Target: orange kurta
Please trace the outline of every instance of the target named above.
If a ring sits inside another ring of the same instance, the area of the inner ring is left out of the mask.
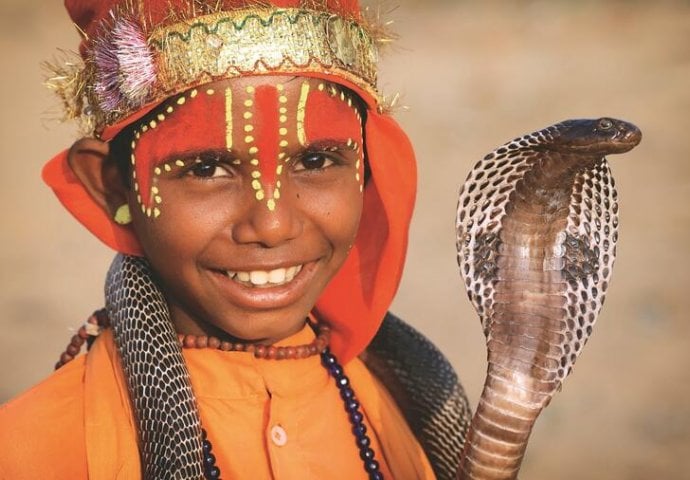
[[[224,479],[366,479],[348,418],[336,387],[317,357],[299,360],[277,361],[255,359],[251,354],[204,349],[184,351],[203,424],[212,443]],[[0,408],[0,479],[49,478],[140,479],[140,467],[135,430],[124,380],[110,331],[105,331],[87,355],[79,357],[42,383]],[[346,365],[345,370],[360,401],[375,452],[387,479],[433,479],[434,475],[424,453],[412,434],[391,397],[360,361],[356,359]],[[311,329],[306,329],[281,344],[307,344],[313,337]]]

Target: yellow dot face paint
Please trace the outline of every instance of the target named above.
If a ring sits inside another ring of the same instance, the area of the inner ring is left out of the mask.
[[[341,144],[343,149],[357,151],[357,161],[352,163],[352,180],[363,190],[362,119],[350,93],[337,86],[313,79],[305,79],[290,85],[271,83],[241,87],[242,82],[229,81],[221,88],[194,89],[173,99],[160,111],[141,123],[134,133],[132,144],[133,186],[140,194],[139,201],[145,214],[154,219],[164,214],[165,194],[158,189],[159,176],[173,175],[181,169],[189,167],[187,158],[194,158],[194,152],[223,151],[229,156],[228,163],[249,174],[252,195],[270,211],[274,211],[285,196],[283,190],[291,183],[280,180],[311,151],[324,150],[322,144],[334,145]]]

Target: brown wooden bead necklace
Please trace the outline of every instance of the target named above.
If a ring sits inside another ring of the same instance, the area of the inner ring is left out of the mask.
[[[364,468],[369,480],[384,480],[379,464],[371,447],[371,440],[367,433],[367,429],[363,421],[364,417],[360,410],[360,405],[357,399],[343,368],[328,348],[331,334],[330,326],[309,321],[309,324],[316,333],[316,338],[307,345],[279,347],[268,345],[223,341],[213,336],[201,336],[185,334],[178,334],[178,340],[182,348],[212,348],[221,350],[253,353],[256,358],[271,360],[281,360],[305,358],[319,354],[323,365],[334,380],[344,404]],[[104,308],[93,313],[73,337],[55,366],[56,370],[76,357],[85,343],[90,346],[103,329],[110,327],[110,321]],[[212,451],[213,447],[205,431],[202,427],[202,444],[204,460],[204,478],[219,480],[221,473],[216,464],[216,458]]]
[[[319,354],[327,348],[330,342],[331,329],[328,325],[309,322],[316,334],[316,338],[308,344],[293,346],[279,346],[226,341],[213,336],[185,334],[177,333],[178,340],[181,347],[191,349],[199,349],[210,348],[225,351],[231,351],[251,353],[258,359],[277,360],[285,360],[305,358]],[[72,360],[78,355],[86,342],[89,347],[102,330],[110,327],[110,321],[104,308],[94,312],[72,338],[55,366],[56,370]]]
[[[65,350],[60,356],[59,360],[55,365],[55,370],[70,362],[79,354],[84,343],[87,343],[87,348],[89,348],[97,336],[100,334],[101,330],[110,326],[110,322],[105,309],[101,309],[94,312],[80,328],[76,334],[71,339]]]
[[[277,346],[261,344],[250,344],[238,342],[230,342],[221,340],[213,336],[182,334],[178,333],[178,338],[180,345],[184,348],[193,348],[200,349],[207,348],[218,349],[222,351],[232,351],[253,353],[255,357],[260,359],[279,360],[296,359],[305,358],[316,355],[323,351],[330,343],[331,330],[329,326],[322,324],[316,324],[309,322],[316,334],[316,338],[311,343],[297,346]]]

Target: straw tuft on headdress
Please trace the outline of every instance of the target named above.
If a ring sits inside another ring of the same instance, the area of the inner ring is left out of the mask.
[[[55,60],[42,62],[41,66],[44,73],[44,84],[47,88],[55,93],[59,100],[62,113],[59,119],[65,121],[74,120],[78,121],[79,129],[83,133],[92,133],[96,127],[88,99],[88,88],[94,83],[93,79],[89,78],[90,70],[86,69],[83,60],[77,53],[64,50],[60,50]]]

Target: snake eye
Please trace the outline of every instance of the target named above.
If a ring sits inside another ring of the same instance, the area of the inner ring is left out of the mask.
[[[598,124],[598,128],[602,130],[608,130],[612,128],[614,126],[612,121],[607,118],[603,118],[599,120]]]

